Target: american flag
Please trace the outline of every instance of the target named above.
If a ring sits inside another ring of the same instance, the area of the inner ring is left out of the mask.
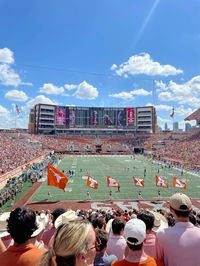
[[[19,116],[20,113],[20,110],[17,104],[16,105],[16,112]]]

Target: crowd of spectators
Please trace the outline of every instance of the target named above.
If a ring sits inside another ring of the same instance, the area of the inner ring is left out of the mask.
[[[167,132],[166,133],[152,134],[135,134],[132,136],[122,138],[96,137],[97,138],[90,137],[86,137],[77,138],[79,137],[66,138],[55,136],[51,136],[33,135],[21,133],[10,134],[6,133],[0,133],[0,150],[1,154],[0,163],[0,174],[3,174],[25,164],[34,159],[51,151],[85,154],[119,154],[117,153],[126,154],[130,154],[134,151],[134,147],[139,147],[143,148],[145,152],[152,152],[154,157],[155,158],[162,161],[171,161],[172,164],[181,166],[185,165],[189,168],[200,169],[199,160],[200,162],[200,136],[199,132],[185,132],[181,133]]]
[[[26,142],[16,134],[12,134],[12,135],[5,133],[0,133],[0,151],[1,155],[0,160],[0,175],[6,173],[23,165],[38,157],[46,154],[47,150],[43,149],[41,146],[37,146],[33,145],[34,144],[30,142]]]
[[[193,170],[198,171],[200,170],[200,131],[188,132],[177,133],[171,132],[155,134],[144,139],[140,144],[144,149],[146,151],[152,152],[153,157],[158,160],[165,162],[171,163],[173,165]]]
[[[49,163],[53,164],[57,164],[59,159],[57,156],[53,155],[49,156],[48,156],[43,160],[37,163],[33,163],[32,165],[27,165],[26,168],[23,168],[21,174],[15,176],[8,179],[6,184],[0,191],[0,208],[9,201],[10,201],[11,205],[14,205],[17,194],[22,191],[23,185],[27,182],[31,183],[32,185],[40,179],[46,176],[46,170],[47,166]]]
[[[129,265],[158,266],[199,266],[200,256],[199,250],[200,246],[200,214],[192,211],[192,203],[189,197],[181,193],[175,193],[169,200],[170,209],[156,210],[149,210],[145,209],[124,211],[111,209],[107,210],[66,210],[62,208],[57,208],[53,212],[47,211],[36,212],[25,207],[17,208],[10,213],[4,213],[0,215],[0,264],[6,266],[14,265],[33,266],[62,266],[66,265],[75,266],[82,266],[91,265],[98,266],[103,265],[124,266]]]

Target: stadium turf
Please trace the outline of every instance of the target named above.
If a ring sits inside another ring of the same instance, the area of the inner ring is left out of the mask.
[[[85,156],[79,155],[77,156],[65,156],[58,166],[59,169],[67,172],[70,170],[75,170],[75,176],[70,178],[67,187],[67,191],[65,192],[55,187],[47,186],[47,182],[43,183],[30,199],[29,202],[41,202],[67,200],[86,200],[87,196],[86,193],[89,189],[92,200],[109,200],[109,191],[112,190],[113,199],[137,199],[139,189],[144,200],[158,197],[158,189],[161,193],[161,197],[168,197],[176,191],[183,192],[194,198],[199,198],[200,176],[184,171],[182,177],[180,170],[172,168],[167,168],[154,162],[150,159],[148,159],[140,155],[134,157],[126,155],[106,156]],[[172,186],[172,181],[174,176],[187,179],[187,189],[177,189]],[[98,181],[99,187],[97,191],[86,186],[86,181],[85,176],[89,175],[92,176]],[[169,188],[156,187],[155,182],[155,175],[164,176],[169,183]],[[113,176],[120,184],[120,192],[117,192],[117,188],[111,188],[107,187],[106,178],[108,176]],[[145,184],[144,188],[135,187],[132,177],[133,176],[144,178]],[[146,167],[146,177],[144,177],[144,170]]]

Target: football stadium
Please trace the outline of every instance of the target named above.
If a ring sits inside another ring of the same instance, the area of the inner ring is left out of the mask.
[[[154,107],[118,108],[76,108],[39,104],[30,112],[29,126],[30,134],[19,132],[2,132],[1,143],[10,142],[21,151],[27,147],[32,147],[23,163],[20,158],[16,158],[17,168],[11,170],[7,168],[1,170],[9,173],[1,174],[1,211],[8,211],[25,198],[25,203],[40,209],[49,204],[52,208],[57,203],[70,204],[80,203],[82,208],[91,208],[92,202],[101,202],[112,205],[119,201],[141,202],[146,201],[167,201],[174,192],[185,192],[192,198],[199,199],[200,176],[199,171],[199,129],[187,132],[168,132],[156,133],[156,115]],[[64,187],[59,187],[59,184],[50,185],[48,165],[52,165],[66,180]],[[199,124],[199,109],[185,120],[195,119]],[[30,193],[29,197],[25,195]]]
[[[0,35],[1,39],[0,52],[0,266],[200,266],[200,72],[200,15],[200,1],[149,0],[131,1],[104,1],[47,1],[17,1],[5,0],[0,2]]]

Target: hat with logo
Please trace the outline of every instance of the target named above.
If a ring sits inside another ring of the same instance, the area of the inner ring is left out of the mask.
[[[134,218],[130,220],[125,224],[124,233],[127,244],[128,243],[132,245],[138,245],[144,242],[144,241],[146,237],[146,227],[145,223],[141,220],[136,218]],[[136,239],[136,241],[132,241],[128,239],[130,238],[132,238]]]
[[[175,193],[170,199],[170,207],[174,209],[174,210],[181,211],[190,211],[192,208],[192,203],[189,197],[186,195],[182,193]]]

